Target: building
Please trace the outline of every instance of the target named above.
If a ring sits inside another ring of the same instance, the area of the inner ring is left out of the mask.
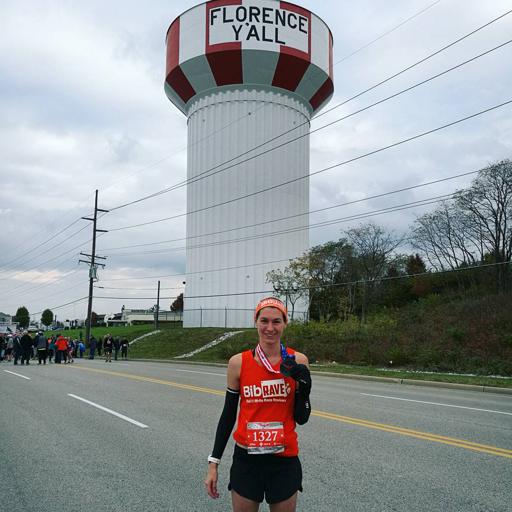
[[[16,331],[18,327],[18,324],[12,320],[12,315],[6,314],[2,312],[0,312],[0,334],[5,334]]]
[[[257,301],[270,294],[266,276],[269,271],[282,268],[309,249],[308,223],[309,193],[309,127],[311,118],[328,102],[334,92],[332,36],[326,24],[310,11],[296,5],[275,0],[242,0],[216,0],[193,7],[174,20],[168,31],[165,90],[167,97],[188,119],[186,290],[184,294],[184,326],[250,327],[253,323],[253,309]],[[296,304],[296,319],[307,314],[307,298]]]

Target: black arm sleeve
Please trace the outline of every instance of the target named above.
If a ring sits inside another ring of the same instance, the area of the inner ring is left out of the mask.
[[[239,391],[228,388],[226,392],[224,407],[218,423],[212,455],[215,458],[221,459],[226,446],[236,421],[237,410],[239,398]]]
[[[305,424],[308,420],[311,412],[311,405],[310,401],[309,394],[301,393],[300,390],[295,393],[294,418],[297,424],[301,425]]]
[[[295,376],[298,386],[295,394],[294,415],[295,422],[301,425],[305,424],[308,420],[311,413],[310,393],[312,385],[309,369],[304,365],[297,365],[298,369]]]

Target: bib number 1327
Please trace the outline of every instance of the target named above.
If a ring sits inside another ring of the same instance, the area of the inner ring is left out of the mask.
[[[249,422],[247,425],[247,448],[249,454],[260,454],[279,453],[284,451],[284,431],[282,422]]]

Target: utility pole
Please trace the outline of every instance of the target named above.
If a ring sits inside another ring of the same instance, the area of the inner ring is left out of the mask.
[[[85,338],[87,343],[89,343],[90,337],[92,314],[93,288],[94,281],[97,280],[97,267],[100,266],[104,268],[105,264],[96,262],[97,258],[105,261],[106,257],[98,256],[96,254],[96,236],[98,232],[107,232],[107,230],[97,229],[97,212],[103,212],[108,213],[108,210],[100,209],[98,207],[98,189],[95,192],[95,205],[93,218],[86,217],[82,217],[82,219],[92,221],[93,223],[93,228],[92,249],[91,254],[80,253],[80,255],[88,257],[90,260],[78,260],[89,265],[89,284],[88,307],[86,330],[86,334]]]
[[[158,330],[159,324],[159,312],[160,292],[160,279],[158,282],[157,297],[157,301],[155,313],[154,322],[154,326],[155,330]]]

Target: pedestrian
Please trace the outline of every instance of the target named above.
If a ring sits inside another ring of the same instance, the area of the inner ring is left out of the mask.
[[[14,361],[14,365],[18,365],[18,360],[21,359],[23,350],[22,349],[20,337],[17,332],[13,337],[13,345]]]
[[[73,357],[75,350],[75,341],[69,338],[67,340],[67,357],[66,364],[75,362]]]
[[[103,343],[102,344],[102,339],[100,338],[97,343],[97,349],[98,357],[101,357],[102,353]],[[103,341],[104,343],[105,338],[104,336]]]
[[[125,337],[123,337],[121,341],[121,355],[122,359],[127,359],[127,356],[129,344],[127,338]]]
[[[111,362],[112,356],[112,352],[114,344],[113,338],[109,333],[105,338],[103,345],[103,347],[105,354],[105,362]]]
[[[113,340],[114,356],[114,358],[117,362],[118,358],[118,354],[120,349],[120,340],[118,336],[116,336]]]
[[[55,344],[56,348],[56,352],[55,363],[62,364],[62,361],[67,362],[67,354],[68,344],[66,338],[60,334],[58,334]]]
[[[81,339],[80,340],[78,345],[79,357],[79,358],[83,358],[85,350],[85,345]]]
[[[6,342],[4,336],[1,336],[0,339],[0,362],[4,360],[6,348]]]
[[[5,355],[9,363],[12,359],[12,354],[14,345],[13,341],[13,337],[12,335],[8,335],[6,344]]]
[[[278,299],[270,297],[260,301],[256,307],[254,317],[258,335],[258,343],[255,349],[236,354],[229,360],[227,376],[227,388],[224,407],[218,423],[212,454],[208,458],[208,468],[205,484],[208,495],[213,498],[218,498],[218,466],[235,423],[237,427],[234,435],[235,445],[228,489],[231,493],[233,511],[257,512],[264,497],[272,512],[295,512],[298,491],[302,491],[302,469],[298,454],[296,423],[303,424],[309,419],[311,409],[309,400],[311,381],[307,356],[282,345],[281,338],[288,321],[286,306]],[[239,399],[240,406],[237,423],[236,421]]]
[[[26,361],[26,365],[29,365],[34,343],[32,338],[26,329],[20,339],[22,351],[21,364],[22,366]]]
[[[97,341],[95,337],[93,336],[91,336],[89,342],[89,359],[94,359],[97,346]]]
[[[48,340],[44,335],[42,331],[39,331],[34,343],[36,347],[38,356],[38,364],[40,365],[42,361],[45,365],[46,363],[48,347]]]
[[[50,364],[55,354],[55,338],[54,336],[50,336],[52,337],[48,338],[48,358]]]

